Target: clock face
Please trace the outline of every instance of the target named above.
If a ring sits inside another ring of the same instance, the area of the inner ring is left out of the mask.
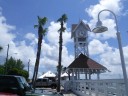
[[[78,34],[80,37],[85,37],[85,33],[84,30],[80,30]]]

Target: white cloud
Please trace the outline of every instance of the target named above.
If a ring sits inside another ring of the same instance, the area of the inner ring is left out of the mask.
[[[121,0],[100,0],[100,2],[98,4],[94,5],[92,5],[88,8],[86,8],[86,12],[90,15],[89,16],[96,20],[97,18],[97,13],[104,9],[108,9],[113,11],[115,14],[119,14],[122,9],[122,7]],[[103,15],[99,17],[101,17],[102,18],[107,16],[105,15],[109,15],[108,11],[107,13],[105,12],[101,14]]]
[[[0,38],[0,42],[1,46],[4,46],[8,44],[15,38],[15,34],[11,33],[11,31],[15,29],[15,26],[8,25],[6,22],[6,21],[5,17],[4,17],[0,15],[0,35],[1,33]]]
[[[119,50],[117,49],[112,48],[114,49],[112,50],[110,50],[100,55],[101,60],[99,61],[102,63],[106,65],[119,65],[121,63],[120,60]]]
[[[42,47],[42,56],[46,56],[55,60],[59,59],[58,58],[58,45],[56,44],[52,45],[48,44],[44,41],[43,40]]]
[[[92,55],[96,55],[101,54],[107,51],[112,50],[111,46],[110,48],[107,42],[104,43],[104,44],[98,40],[97,39],[93,39],[93,40],[89,42],[89,54]]]
[[[27,33],[25,36],[25,38],[29,39],[30,40],[36,39],[34,38],[36,37],[35,34],[31,33]]]
[[[123,51],[125,60],[125,62],[127,66],[128,69],[128,46],[124,46],[126,47],[123,47]]]
[[[27,33],[25,36],[26,39],[30,40],[31,43],[29,44],[32,46],[36,44],[37,44],[38,40],[36,37],[36,35],[32,33]]]
[[[106,79],[110,78],[108,79],[113,78],[119,78],[121,77],[122,79],[122,68],[120,56],[119,49],[112,47],[109,45],[107,44],[109,43],[104,43],[104,44],[99,41],[94,39],[94,40],[91,41],[89,45],[89,51],[91,56],[97,56],[96,61],[103,65],[104,66],[109,70],[112,71],[101,75],[101,77]],[[128,53],[127,55],[128,51],[128,46],[124,47],[123,46],[123,51],[124,55],[125,63],[127,71],[128,74]]]
[[[60,29],[60,23],[56,23],[52,21],[50,24],[50,26],[48,28],[47,38],[50,44],[58,44],[59,40],[59,34],[58,30]],[[65,30],[64,34],[63,32],[63,45],[67,44],[68,42],[72,42],[71,37],[71,32],[68,31],[68,30]],[[67,28],[65,29],[69,29],[66,27],[66,23],[64,26]]]

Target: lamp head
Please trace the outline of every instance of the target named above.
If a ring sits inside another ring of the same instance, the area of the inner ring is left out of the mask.
[[[102,23],[99,19],[98,22],[96,24],[96,28],[95,28],[91,31],[95,33],[100,33],[104,32],[108,30],[108,28],[104,26],[102,26]]]

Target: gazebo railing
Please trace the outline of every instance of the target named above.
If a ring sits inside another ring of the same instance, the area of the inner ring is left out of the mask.
[[[104,80],[78,80],[70,81],[66,81],[64,85],[65,88],[69,88],[67,89],[66,90],[66,91],[70,89],[71,90],[75,93],[81,96],[126,96],[125,93],[126,95],[124,81],[121,79],[106,79]]]

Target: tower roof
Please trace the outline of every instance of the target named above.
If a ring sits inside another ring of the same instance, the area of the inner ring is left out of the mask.
[[[82,24],[86,30],[87,29],[89,31],[91,31],[90,26],[89,28],[88,24],[85,24],[82,20],[77,24],[72,24],[72,31],[71,38],[74,37],[74,34],[78,27]]]

